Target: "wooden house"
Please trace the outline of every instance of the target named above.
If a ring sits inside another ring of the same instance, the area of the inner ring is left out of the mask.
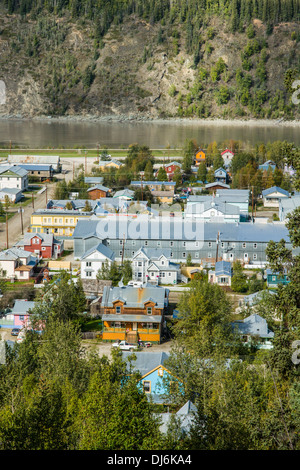
[[[89,195],[89,198],[93,200],[99,199],[105,197],[107,197],[110,190],[106,187],[102,185],[95,185],[88,189],[87,191]]]
[[[127,340],[129,342],[137,343],[140,340],[145,342],[160,343],[162,334],[165,308],[167,307],[169,290],[159,286],[151,286],[147,285],[143,287],[124,286],[112,287],[104,287],[101,305],[103,314],[102,319],[104,327],[103,332],[103,341]]]
[[[201,163],[206,161],[206,152],[204,150],[200,149],[196,152],[195,159],[195,164],[197,167]]]

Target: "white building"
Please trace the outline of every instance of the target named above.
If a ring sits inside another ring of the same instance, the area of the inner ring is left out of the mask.
[[[38,262],[38,257],[32,254],[31,252],[20,249],[21,248],[12,247],[12,248],[5,250],[0,253],[0,268],[2,271],[2,277],[6,279],[10,279],[27,280],[31,278],[34,272],[34,269]]]
[[[279,201],[280,199],[289,198],[289,192],[279,187],[275,186],[272,187],[267,189],[263,191],[262,192],[264,207],[279,207]]]
[[[102,269],[103,266],[107,261],[110,266],[114,260],[115,256],[112,250],[106,246],[100,243],[98,245],[92,248],[85,253],[81,258],[81,279],[96,279],[98,271]]]
[[[17,166],[7,165],[0,165],[0,189],[7,188],[15,188],[21,191],[28,189],[28,172],[24,169]]]
[[[205,200],[204,202],[196,202],[188,201],[186,207],[184,214],[184,218],[196,218],[204,221],[205,222],[219,222],[238,223],[240,220],[240,208],[231,204],[227,204],[220,201],[213,197],[209,200]]]
[[[180,265],[170,261],[171,250],[165,249],[150,249],[142,247],[132,256],[132,262],[133,280],[136,281],[146,282],[154,284],[176,284],[180,277]]]

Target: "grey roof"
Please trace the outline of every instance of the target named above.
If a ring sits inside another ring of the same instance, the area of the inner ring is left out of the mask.
[[[19,163],[18,165],[19,167],[24,169],[27,171],[41,171],[39,170],[45,171],[49,171],[52,169],[52,165],[50,163],[49,165],[43,164],[27,164]]]
[[[214,209],[226,215],[240,215],[240,210],[239,206],[231,204],[227,204],[224,202],[218,200],[218,198],[209,199],[202,202],[196,202],[192,204],[187,205],[185,213],[192,214],[200,214],[207,211],[207,210]]]
[[[175,416],[180,422],[180,428],[182,433],[188,433],[194,420],[194,417],[197,412],[197,408],[191,401],[187,401],[176,413],[162,413],[158,415],[161,419],[162,423],[160,426],[160,431],[165,434],[168,430],[168,427],[170,423],[171,416]]]
[[[10,194],[14,194],[16,195],[22,192],[23,191],[19,188],[1,188],[0,191],[0,193]]]
[[[231,276],[232,274],[232,272],[231,263],[227,261],[221,260],[223,261],[216,262],[215,265],[215,274],[216,276],[225,275]]]
[[[171,256],[171,254],[172,250],[168,248],[161,249],[159,248],[155,248],[143,247],[136,251],[136,252],[133,256],[133,258],[137,256],[138,253],[144,253],[147,258],[153,260],[158,260],[161,256],[165,256],[168,260]]]
[[[262,242],[267,243],[271,240],[277,242],[283,239],[288,243],[290,242],[288,229],[285,225],[269,223],[265,224],[257,224],[250,222],[227,224],[229,223],[215,223],[213,222],[203,223],[203,221],[192,218],[190,220],[178,218],[150,217],[142,215],[134,219],[124,219],[120,220],[117,216],[98,220],[78,220],[72,236],[74,238],[82,238],[97,237],[101,240],[110,239],[124,239],[167,240],[195,240],[216,241],[217,234],[220,232],[220,241]]]
[[[145,186],[149,185],[155,185],[160,186],[158,185],[168,186],[172,186],[172,187],[176,185],[176,183],[175,182],[159,181],[153,180],[155,181],[143,181],[141,184],[141,181],[131,181],[130,185],[135,186],[141,186],[142,183],[144,188]]]
[[[159,366],[164,364],[164,363],[170,356],[165,352],[157,352],[143,351],[141,352],[135,352],[136,360],[132,361],[132,365],[134,370],[140,372],[141,376],[145,375]],[[133,354],[129,352],[125,351],[122,354],[124,360],[127,360]]]
[[[49,164],[55,164],[59,163],[60,159],[60,157],[59,156],[47,155],[8,155],[8,161],[10,162],[37,163],[40,161],[42,163]]]
[[[16,243],[16,246],[23,246],[27,244],[26,242],[30,242],[31,239],[37,237],[41,239],[43,245],[52,246],[52,245],[54,241],[54,237],[53,233],[45,234],[47,233],[35,233],[26,232],[24,235],[23,239]]]
[[[91,177],[86,177],[84,178],[84,182],[88,184],[102,184],[104,178],[103,177],[99,177],[93,176]]]
[[[284,196],[289,197],[289,192],[277,186],[274,186],[272,187],[262,191],[262,195],[265,197],[266,197],[275,192],[279,192],[280,193]]]
[[[292,212],[298,207],[300,206],[300,195],[295,195],[289,198],[285,198],[279,199],[279,205],[280,211],[283,215],[284,216],[283,218],[287,217],[288,214]]]
[[[130,190],[126,188],[125,189],[118,191],[113,195],[113,198],[116,198],[124,196],[127,197],[132,198],[134,195],[134,191]]]
[[[144,308],[144,304],[149,301],[153,301],[156,307],[162,309],[164,308],[165,292],[165,288],[158,286],[150,286],[148,285],[144,287],[122,286],[111,287],[106,285],[104,288],[101,306],[106,307],[113,307],[113,302],[120,300],[124,302],[127,308]],[[148,321],[146,316],[144,321]]]
[[[55,206],[64,209],[68,203],[71,203],[73,209],[76,210],[82,209],[84,208],[87,201],[91,205],[92,209],[96,206],[98,200],[94,201],[89,199],[77,199],[69,200],[71,199],[67,199],[65,200],[49,200],[47,204],[47,209],[51,209]]]
[[[248,295],[243,298],[245,304],[251,306],[263,299],[265,295],[274,295],[275,293],[274,291],[270,290],[262,290]]]
[[[84,253],[84,255],[79,259],[83,260],[88,257],[96,251],[100,253],[110,260],[114,260],[115,256],[113,251],[108,247],[106,246],[101,243],[98,244]]]
[[[108,190],[110,189],[100,184],[96,184],[96,185],[88,189],[87,188],[87,192],[89,192],[97,189],[102,191],[106,192],[110,191]]]
[[[28,311],[33,309],[35,305],[35,302],[33,301],[21,300],[15,300],[15,302],[13,308],[12,308],[10,313],[17,315],[15,314],[23,315],[28,313]]]
[[[0,261],[11,260],[15,260],[19,258],[23,258],[34,257],[33,253],[27,251],[19,248],[17,247],[14,247],[10,248],[1,252],[0,253]]]
[[[267,321],[258,314],[253,314],[241,321],[232,322],[233,328],[237,328],[240,334],[246,335],[257,336],[264,338],[273,338],[275,333],[268,329]]]
[[[224,196],[223,195],[227,197],[230,196],[240,196],[249,197],[249,190],[247,189],[232,189],[232,188],[228,190],[218,189],[216,192],[216,194],[220,196]]]
[[[220,182],[211,182],[213,183],[209,183],[205,185],[205,188],[212,188],[216,186],[220,186],[224,188],[228,188],[229,190],[230,186],[224,183]]]
[[[0,175],[1,175],[7,171],[13,172],[14,173],[19,177],[23,177],[27,175],[28,173],[26,170],[16,165],[1,165],[0,168]]]

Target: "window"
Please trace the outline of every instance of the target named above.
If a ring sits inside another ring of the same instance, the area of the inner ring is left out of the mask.
[[[121,306],[117,306],[116,309],[116,314],[120,314],[121,312]]]
[[[86,262],[86,266],[89,267],[91,267],[92,263],[89,261],[90,262]]]
[[[186,247],[184,246],[186,246],[186,242],[182,242],[182,246]]]
[[[170,241],[170,247],[173,247],[174,243],[173,241]]]
[[[195,243],[195,247],[198,247],[199,246],[199,242],[197,240]]]
[[[186,257],[186,253],[184,251],[182,254],[183,259],[184,258]]]
[[[146,247],[147,245],[148,247],[148,241],[146,239],[144,243]]]
[[[242,246],[244,248],[246,248],[246,243],[243,243]]]
[[[121,251],[123,250],[119,251],[119,256],[122,256],[123,252]]]
[[[208,242],[208,247],[212,247],[212,242]]]
[[[165,277],[165,272],[162,272],[161,275],[161,277]]]
[[[151,315],[152,313],[152,307],[147,307],[147,315]]]
[[[256,260],[257,258],[257,254],[253,254],[253,260]]]
[[[221,242],[221,246],[223,249],[225,245],[224,242]]]
[[[91,271],[87,271],[86,273],[86,277],[91,277],[92,276],[92,272]]]
[[[253,246],[254,249],[258,248],[257,247],[257,243],[254,243]]]
[[[208,253],[207,257],[210,258],[212,258],[212,254],[210,253]]]
[[[171,259],[173,256],[173,252],[171,252],[170,255]]]
[[[46,251],[46,247],[42,247],[42,251]]]
[[[123,240],[119,240],[119,245],[123,246],[121,245],[123,245]]]
[[[171,277],[172,273],[170,272],[169,271],[168,276]]]
[[[135,246],[136,244],[136,240],[132,240],[132,246]]]
[[[161,246],[161,241],[157,241],[157,246]]]
[[[150,393],[151,391],[151,381],[144,381],[142,382],[143,384],[143,391],[146,393]]]
[[[195,253],[195,258],[199,258],[199,253],[197,253],[199,252]]]

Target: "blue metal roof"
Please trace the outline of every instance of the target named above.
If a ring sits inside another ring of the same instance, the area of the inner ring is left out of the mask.
[[[277,186],[274,186],[272,187],[262,191],[262,195],[265,196],[269,196],[267,195],[271,194],[275,192],[278,192],[288,197],[289,197],[289,192]]]

